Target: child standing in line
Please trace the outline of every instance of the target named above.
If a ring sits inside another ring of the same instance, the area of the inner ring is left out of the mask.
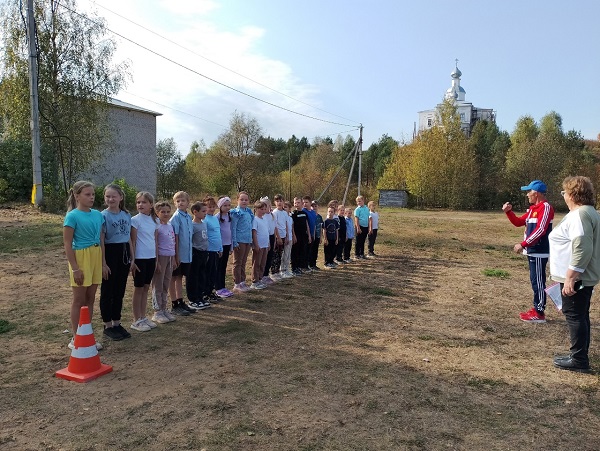
[[[246,284],[246,266],[249,253],[252,243],[252,227],[254,216],[252,212],[248,207],[249,201],[248,193],[241,191],[238,195],[238,205],[235,209],[231,210],[232,230],[233,262],[233,274],[234,284],[233,293],[237,292],[242,293],[247,291],[251,288]]]
[[[249,288],[256,289],[263,289],[268,286],[261,280],[263,276],[269,248],[269,224],[265,218],[268,213],[268,207],[266,203],[262,201],[257,201],[254,206],[254,215],[252,227],[253,246],[252,259],[252,284]]]
[[[157,253],[157,241],[158,227],[156,214],[154,210],[154,197],[148,192],[139,192],[136,196],[136,204],[138,212],[131,220],[132,225],[131,238],[134,249],[133,253],[135,257],[132,273],[134,280],[134,286],[132,304],[134,323],[130,326],[133,330],[144,332],[156,327],[157,325],[146,317],[148,293],[150,285],[156,269],[161,270],[156,261]]]
[[[308,245],[311,244],[311,237],[307,214],[306,212],[302,210],[302,199],[298,197],[294,197],[294,210],[292,214],[294,232],[296,240],[292,247],[291,256],[292,270],[295,275],[300,275],[304,273],[308,273],[307,253]]]
[[[368,206],[370,214],[369,215],[369,221],[368,228],[369,226],[368,237],[368,257],[375,257],[376,255],[374,252],[374,247],[377,236],[379,220],[379,214],[376,210],[376,205],[374,201],[369,201]]]
[[[337,209],[337,220],[339,224],[338,243],[336,250],[336,262],[346,264],[343,257],[343,252],[346,240],[347,230],[346,231],[345,208],[342,204]]]
[[[186,212],[190,202],[189,194],[183,191],[178,191],[173,197],[173,202],[177,209],[169,221],[173,227],[176,239],[176,245],[175,264],[169,289],[169,293],[172,301],[172,313],[182,316],[187,316],[196,311],[184,302],[183,297],[183,277],[186,277],[186,286],[192,259],[192,217]]]
[[[269,239],[269,244],[263,276],[261,282],[265,285],[272,285],[275,281],[268,275],[272,264],[274,249],[278,233],[276,228],[275,217],[272,211],[272,206],[269,198],[266,196],[259,199],[266,204],[267,209],[264,218],[268,225]]]
[[[316,213],[312,209],[312,198],[309,196],[303,196],[302,199],[303,210],[307,215],[308,224],[309,226],[310,240],[306,248],[306,266],[301,269],[306,270],[308,273],[312,272],[312,267],[311,263],[314,252],[314,247],[316,224]]]
[[[272,213],[275,220],[276,233],[277,233],[273,249],[273,256],[270,268],[271,274],[271,278],[275,281],[282,280],[282,274],[280,270],[284,248],[288,244],[287,226],[286,228],[288,215],[284,208],[284,202],[282,194],[276,194],[274,197],[275,209]]]
[[[291,255],[291,250],[293,245],[296,241],[295,234],[293,228],[293,220],[290,214],[292,209],[292,204],[288,201],[284,201],[283,208],[287,216],[285,216],[286,222],[286,235],[288,239],[285,243],[282,255],[282,259],[280,269],[283,278],[290,278],[294,277],[294,273],[292,272],[290,267]]]
[[[310,260],[309,264],[313,270],[320,270],[317,264],[319,248],[321,242],[322,230],[324,221],[322,216],[318,212],[318,204],[316,201],[312,201],[311,204],[312,209],[315,215],[315,228],[314,239],[311,248]]]
[[[131,270],[132,263],[130,234],[131,230],[131,216],[125,208],[125,195],[121,187],[115,184],[108,184],[104,190],[104,200],[107,207],[102,213],[104,220],[102,231],[104,238],[105,260],[109,270],[109,276],[101,281],[100,309],[104,326],[103,334],[110,339],[118,341],[132,336],[121,324],[121,314],[128,276]]]
[[[217,270],[220,259],[223,253],[223,248],[219,220],[214,216],[217,204],[213,196],[206,196],[203,200],[207,207],[207,214],[203,220],[206,224],[208,237],[208,256],[206,280],[206,287],[204,295],[209,303],[214,302],[218,302],[220,299],[214,291],[217,285]]]
[[[354,226],[352,218],[352,208],[345,208],[346,235],[347,239],[344,245],[343,259],[346,263],[350,263],[351,261],[350,257],[352,244],[354,237]]]
[[[323,236],[325,259],[325,267],[331,269],[335,268],[334,259],[338,247],[339,231],[339,222],[334,218],[335,212],[335,208],[332,206],[327,209],[327,216],[324,222],[323,232]]]
[[[208,238],[207,225],[204,220],[207,214],[207,207],[205,203],[201,202],[195,202],[191,207],[191,211],[193,215],[193,240],[192,238],[193,253],[191,265],[188,278],[186,280],[186,289],[191,308],[198,310],[203,310],[211,306],[210,302],[205,294],[207,284],[208,246]]]
[[[73,297],[70,312],[71,326],[74,335],[77,331],[81,307],[88,306],[91,319],[98,284],[109,275],[109,269],[105,262],[103,240],[101,232],[104,218],[99,211],[92,209],[95,197],[94,185],[87,181],[77,181],[69,193],[67,204],[68,211],[64,219],[63,236],[64,248],[69,266],[70,282],[73,293]],[[69,348],[74,349],[74,339],[70,339]],[[96,342],[97,349],[102,349],[101,343]]]
[[[171,205],[167,202],[160,202],[155,205],[155,211],[158,217],[157,248],[158,248],[157,267],[152,282],[152,292],[153,306],[155,310],[152,321],[162,324],[176,320],[175,316],[167,310],[168,300],[168,292],[173,270],[173,265],[175,258],[175,235],[173,227],[168,221],[171,217]]]
[[[364,246],[369,230],[369,209],[364,203],[364,197],[359,195],[356,199],[357,206],[354,211],[354,222],[356,234],[355,253],[355,259],[366,259],[364,252]]]
[[[233,293],[225,287],[225,283],[227,267],[229,256],[232,251],[232,225],[230,212],[231,206],[231,199],[227,196],[221,196],[217,202],[218,211],[217,216],[220,227],[223,251],[218,263],[216,282],[216,295],[222,298],[232,297]]]

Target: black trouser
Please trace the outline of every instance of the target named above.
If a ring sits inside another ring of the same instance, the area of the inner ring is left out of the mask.
[[[377,233],[378,229],[373,229],[371,234],[368,235],[368,252],[370,253],[374,253],[374,247],[377,236]]]
[[[284,244],[279,245],[275,244],[274,247],[273,251],[273,255],[271,263],[271,274],[275,274],[280,273],[280,269],[282,257],[282,255],[284,248]],[[284,242],[283,238],[281,242]]]
[[[343,260],[343,253],[346,240],[345,238],[340,238],[336,247],[335,254],[336,258],[339,262]],[[344,235],[345,237],[345,232]]]
[[[291,261],[292,269],[306,268],[307,264],[307,258],[306,252],[308,244],[307,238],[299,239],[297,237],[297,242],[292,245],[291,254]]]
[[[205,284],[203,288],[203,296],[206,296],[212,293],[213,289],[215,289],[217,281],[217,270],[219,262],[219,257],[217,251],[209,251],[208,254],[206,275]]]
[[[223,252],[218,262],[216,279],[215,285],[215,289],[219,290],[225,288],[225,283],[227,268],[231,245],[223,245]]]
[[[326,264],[330,264],[334,262],[334,258],[338,247],[335,243],[335,241],[328,241],[328,243],[324,246],[325,262]]]
[[[348,238],[344,244],[343,259],[345,260],[349,260],[350,258],[352,243],[353,239],[352,238]]]
[[[565,316],[569,331],[571,345],[570,350],[571,358],[576,362],[582,365],[589,365],[589,360],[588,353],[591,337],[589,312],[590,308],[590,301],[594,286],[586,286],[579,290],[572,296],[566,296],[562,295],[562,311]],[[561,293],[564,285],[560,283]]]
[[[124,295],[130,268],[130,254],[129,243],[119,243],[111,244],[105,244],[105,257],[106,263],[111,272],[108,279],[102,279],[100,298],[100,309],[103,322],[107,323],[111,321],[120,321]]]
[[[309,247],[309,264],[312,268],[313,267],[317,266],[318,253],[320,244],[320,237],[315,237]]]
[[[202,251],[194,248],[192,251],[192,260],[189,273],[186,279],[186,289],[188,298],[192,303],[203,299],[203,292],[206,282],[208,258],[209,252],[207,251]]]
[[[269,276],[269,272],[271,268],[273,259],[274,248],[275,240],[275,236],[274,234],[269,236],[269,249],[268,251],[267,258],[263,275],[265,277]]]
[[[365,243],[368,233],[368,227],[366,227],[360,226],[361,233],[356,235],[355,252],[355,256],[364,256],[364,247]]]

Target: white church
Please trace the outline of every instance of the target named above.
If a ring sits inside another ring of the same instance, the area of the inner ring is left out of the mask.
[[[493,109],[474,107],[472,103],[465,101],[466,90],[460,84],[460,78],[462,74],[457,65],[459,60],[456,60],[456,65],[451,74],[452,84],[445,94],[445,99],[453,100],[461,121],[461,127],[468,138],[477,121],[484,120],[495,122],[496,113]],[[419,132],[432,128],[436,123],[438,115],[437,108],[429,110],[419,111]]]

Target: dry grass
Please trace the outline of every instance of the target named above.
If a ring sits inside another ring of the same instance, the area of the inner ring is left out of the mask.
[[[68,362],[67,338],[69,294],[63,253],[47,231],[60,226],[61,218],[34,214],[25,209],[0,211],[0,243],[14,243],[18,231],[28,242],[5,249],[1,259],[0,333],[0,449],[65,449],[348,450],[517,450],[598,449],[597,431],[600,427],[599,376],[565,373],[552,367],[552,356],[567,349],[566,325],[561,314],[549,306],[546,325],[519,322],[517,313],[529,307],[531,297],[525,260],[509,252],[521,234],[499,213],[383,210],[378,247],[379,258],[287,281],[266,290],[232,298],[211,309],[122,342],[106,343],[100,358],[115,368],[112,373],[82,386],[52,376]],[[595,296],[592,303],[592,339],[599,337],[599,316]],[[592,343],[592,366],[600,367],[599,351]],[[100,318],[96,315],[93,326],[99,336]],[[124,317],[130,319],[130,304],[126,302]]]

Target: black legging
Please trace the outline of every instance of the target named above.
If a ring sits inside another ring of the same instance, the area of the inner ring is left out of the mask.
[[[273,255],[273,251],[275,240],[275,235],[273,234],[269,236],[269,250],[267,256],[267,258],[264,271],[263,273],[263,277],[267,277],[269,274],[270,269],[272,264]]]
[[[226,276],[227,268],[231,245],[223,245],[223,250],[222,255],[218,262],[217,273],[215,280],[215,289],[218,290],[225,288],[225,280]]]
[[[100,309],[103,322],[120,321],[122,308],[130,267],[130,254],[129,243],[105,243],[105,258],[107,266],[110,268],[110,274],[108,278],[102,280],[100,292]]]

